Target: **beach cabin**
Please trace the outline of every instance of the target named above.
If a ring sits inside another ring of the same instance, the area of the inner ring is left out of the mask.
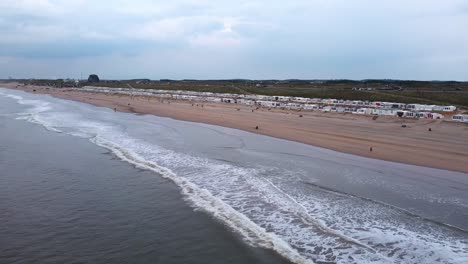
[[[304,104],[303,107],[304,110],[317,110],[318,108],[319,107],[315,104]]]
[[[238,104],[249,105],[254,105],[254,101],[246,99],[239,99],[237,100]]]
[[[329,106],[325,106],[320,110],[323,112],[330,112],[331,111],[331,107]]]
[[[371,112],[377,115],[384,116],[396,116],[396,112],[397,112],[396,110],[386,109],[376,109],[376,111]]]
[[[306,103],[308,100],[308,98],[298,97],[293,97],[293,100],[291,100],[295,102]]]
[[[403,110],[399,110],[401,111],[397,111],[396,114],[399,117],[410,118],[414,118],[416,117],[416,113],[409,111]]]
[[[288,103],[287,106],[289,109],[300,109],[302,108],[302,104],[292,103]]]
[[[433,109],[431,110],[434,111],[442,112],[444,108],[444,106],[434,105]]]
[[[274,107],[282,105],[278,102],[270,101],[257,101],[256,104],[261,106],[270,107]]]
[[[425,118],[425,119],[429,118],[429,114],[431,113],[428,112],[422,112],[418,113],[420,117],[421,118]]]
[[[228,103],[235,103],[235,100],[230,98],[223,98],[222,97],[221,102]]]
[[[423,111],[434,111],[434,108],[437,106],[433,105],[423,105],[423,109],[424,107]]]
[[[386,109],[391,108],[391,103],[383,102],[375,102],[376,108],[382,109]]]
[[[222,99],[221,98],[213,97],[205,97],[206,101],[211,102],[221,102]]]
[[[424,118],[424,113],[422,112],[415,112],[415,118]]]
[[[404,113],[404,117],[409,118],[416,118],[416,113],[411,111],[403,111]]]
[[[443,117],[443,115],[436,113],[428,113],[427,116],[428,119],[442,119]]]
[[[408,104],[407,106],[406,104],[406,109],[412,110],[419,111],[425,110],[425,106],[420,104]]]
[[[406,104],[400,103],[391,103],[391,109],[404,109],[406,106]]]
[[[345,112],[345,108],[341,106],[337,106],[336,108],[336,112],[340,113],[344,113]]]
[[[361,115],[365,114],[365,108],[361,108],[357,109],[354,113],[353,111],[353,114],[363,114]]]
[[[444,106],[442,110],[444,112],[452,112],[456,111],[457,108],[454,106]]]
[[[452,121],[463,122],[468,123],[468,115],[463,114],[460,114],[452,116]]]
[[[290,97],[286,96],[276,96],[275,99],[276,101],[285,102],[290,101],[291,99]]]
[[[357,114],[368,115],[373,114],[374,110],[373,112],[373,109],[369,108],[358,108],[358,109],[353,112],[353,113]]]

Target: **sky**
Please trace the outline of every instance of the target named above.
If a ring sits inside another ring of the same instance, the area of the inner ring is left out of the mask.
[[[0,78],[81,78],[95,72],[101,79],[160,78],[181,79],[226,79],[233,78],[266,79],[369,79],[377,78],[425,80],[451,80],[468,81],[468,0],[280,0],[240,0],[234,1],[216,0],[30,0],[0,0]]]

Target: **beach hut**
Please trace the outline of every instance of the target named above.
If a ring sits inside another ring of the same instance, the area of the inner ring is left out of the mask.
[[[411,118],[416,118],[416,113],[411,111],[403,111],[404,115],[404,117]]]
[[[436,111],[440,112],[443,111],[444,107],[445,106],[434,105],[432,109],[432,111]]]
[[[325,106],[320,110],[323,112],[330,112],[331,111],[331,107],[329,106]]]
[[[389,109],[384,109],[383,115],[388,116],[396,116],[398,111],[399,110]]]
[[[293,100],[291,101],[297,102],[304,103],[308,101],[308,98],[298,97],[293,97]]]
[[[344,112],[347,113],[351,113],[355,111],[356,110],[350,107],[345,107]]]
[[[304,110],[314,110],[318,109],[317,105],[315,104],[304,104],[303,107]]]
[[[353,112],[353,113],[365,115],[369,115],[374,113],[373,109],[374,110],[375,109],[367,108],[358,108],[358,109]]]
[[[452,121],[463,122],[464,122],[468,123],[468,115],[464,114],[460,114],[452,116]]]
[[[431,113],[433,112],[427,114],[427,116],[428,119],[442,119],[443,117],[444,116],[438,113]]]
[[[457,108],[454,106],[444,106],[442,110],[444,112],[452,112],[456,111]]]
[[[278,100],[276,101],[285,102],[290,101],[291,98],[287,96],[277,96],[274,98]]]
[[[287,106],[289,109],[302,109],[302,104],[294,103],[288,103]]]
[[[340,113],[344,113],[345,112],[345,108],[341,106],[337,106],[336,108],[336,112]]]

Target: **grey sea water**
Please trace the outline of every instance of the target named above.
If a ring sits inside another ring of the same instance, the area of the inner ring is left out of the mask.
[[[195,211],[183,199],[178,188],[173,182],[150,171],[139,169],[118,159],[107,150],[93,144],[86,139],[49,131],[40,126],[12,118],[11,114],[21,111],[24,107],[13,101],[0,99],[0,161],[0,263],[289,263],[273,251],[252,247],[244,243],[241,238],[208,214]]]
[[[282,263],[288,261],[298,263],[468,263],[468,174],[459,173],[369,159],[231,129],[164,118],[122,113],[81,103],[0,88],[0,263],[54,262],[207,263]]]

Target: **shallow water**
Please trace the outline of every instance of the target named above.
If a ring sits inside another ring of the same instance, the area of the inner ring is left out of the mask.
[[[204,263],[231,263],[235,264],[252,263],[290,263],[273,251],[252,247],[244,243],[241,237],[206,213],[195,211],[183,199],[177,186],[173,182],[150,171],[139,169],[118,159],[109,151],[94,145],[86,139],[48,131],[42,127],[12,118],[19,109],[15,102],[0,100],[0,155],[0,263]],[[5,116],[9,112],[14,115]]]
[[[209,218],[213,217],[228,230],[229,240],[234,244],[237,235],[244,240],[243,250],[250,251],[251,247],[271,249],[293,262],[384,263],[468,263],[468,174],[459,173],[369,159],[226,128],[156,117],[114,112],[105,108],[12,90],[0,89],[1,114],[4,119],[37,124],[50,130],[47,134],[52,138],[91,142],[112,152],[115,157],[143,169],[140,173],[152,175],[151,179],[175,183],[178,187],[166,193],[181,195],[185,201],[185,205],[204,211],[196,214]],[[106,182],[114,182],[110,175]],[[107,172],[108,164],[101,171]],[[189,225],[191,220],[181,225]],[[72,165],[64,164],[65,169]],[[66,149],[78,149],[74,146]]]

